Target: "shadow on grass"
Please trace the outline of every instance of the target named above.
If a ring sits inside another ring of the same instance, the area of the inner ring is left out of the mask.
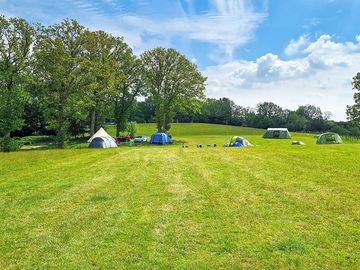
[[[173,140],[173,144],[168,145],[154,144],[150,144],[150,142],[123,142],[118,145],[118,147],[167,147],[177,145],[181,145],[189,142],[182,140]]]
[[[27,136],[29,137],[25,137],[21,138],[22,142],[23,142],[23,146],[20,151],[28,151],[41,150],[58,149],[58,147],[55,141],[55,136]],[[65,148],[68,149],[77,149],[86,148],[88,147],[87,138],[70,138],[67,142]]]

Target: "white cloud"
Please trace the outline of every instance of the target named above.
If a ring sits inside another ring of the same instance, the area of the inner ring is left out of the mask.
[[[290,56],[298,53],[308,45],[310,41],[308,35],[301,35],[298,40],[291,40],[289,44],[286,48],[285,50],[285,54]]]
[[[305,54],[302,57],[285,61],[281,59],[276,55],[269,53],[253,61],[232,61],[225,64],[207,68],[204,72],[208,79],[207,94],[212,97],[219,97],[226,96],[232,99],[240,105],[247,106],[255,106],[258,102],[267,101],[273,101],[287,108],[295,109],[302,104],[313,104],[321,107],[323,111],[331,111],[335,120],[345,120],[346,105],[352,104],[353,91],[351,85],[351,79],[360,69],[360,42],[357,38],[355,43],[351,42],[335,43],[329,35],[323,35],[313,42],[309,42],[308,46],[301,51]]]

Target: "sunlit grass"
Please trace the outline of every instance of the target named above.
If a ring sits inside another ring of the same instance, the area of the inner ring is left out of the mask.
[[[188,124],[173,125],[172,135],[175,140],[187,142],[189,148],[185,149],[180,146],[124,147],[117,149],[77,149],[28,151],[0,154],[0,269],[54,268],[59,269],[149,269],[153,268],[210,269],[355,269],[359,266],[360,234],[360,145],[316,145],[313,134],[293,134],[293,140],[303,140],[307,146],[290,146],[291,140],[269,140],[261,138],[263,131],[234,127]],[[220,146],[234,135],[243,135],[253,143],[254,147],[235,149]],[[139,126],[139,134],[149,135],[154,132],[154,125]],[[197,143],[208,144],[218,143],[220,147],[196,149]]]

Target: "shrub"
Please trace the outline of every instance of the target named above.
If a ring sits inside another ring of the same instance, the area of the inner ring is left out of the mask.
[[[128,133],[131,138],[134,138],[137,131],[136,124],[136,122],[132,121],[127,124],[127,129]]]
[[[20,150],[20,149],[22,146],[23,145],[21,141],[10,137],[2,137],[4,138],[0,138],[0,151],[5,152],[11,152]]]

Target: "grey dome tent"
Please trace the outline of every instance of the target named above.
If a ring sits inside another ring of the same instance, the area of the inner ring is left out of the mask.
[[[95,137],[97,138],[93,138],[89,146],[89,148],[117,148],[117,146],[115,142],[112,137]]]
[[[341,138],[338,133],[326,132],[328,133],[324,133],[319,136],[318,137],[316,143],[319,144],[342,144],[343,142]]]
[[[287,128],[268,128],[266,132],[263,136],[263,138],[267,138],[282,139],[291,139],[291,136]]]

